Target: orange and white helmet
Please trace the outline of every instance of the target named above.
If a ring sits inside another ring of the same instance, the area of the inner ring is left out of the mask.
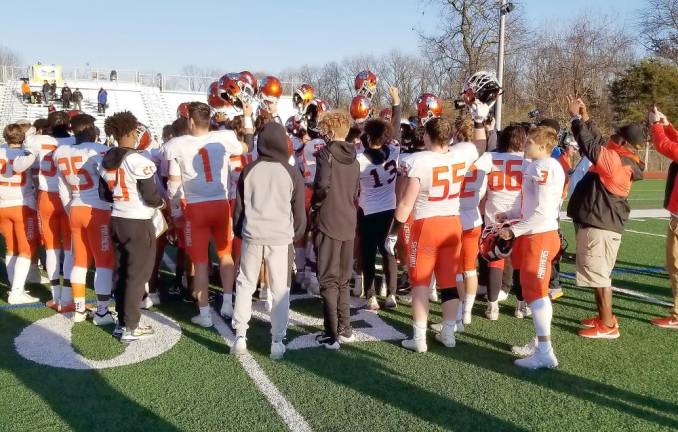
[[[363,96],[371,100],[376,92],[378,80],[376,74],[368,70],[363,70],[357,74],[354,83],[354,87],[358,95]]]
[[[479,252],[482,258],[489,262],[495,261],[509,257],[511,253],[513,245],[513,240],[505,240],[498,236],[502,228],[510,226],[510,223],[501,223],[486,226],[482,232],[479,247]]]
[[[309,131],[316,132],[318,131],[318,121],[321,114],[330,110],[329,105],[323,100],[319,98],[314,98],[307,106],[301,122],[302,126]]]
[[[235,107],[241,109],[246,104],[250,104],[253,102],[255,94],[254,88],[247,74],[225,74],[219,81],[219,96],[224,100],[229,102]],[[256,85],[256,79],[253,84]]]
[[[189,111],[188,110],[189,106],[189,102],[181,102],[177,108],[177,118],[181,118],[188,119],[189,115]]]
[[[241,71],[238,76],[239,80],[245,82],[250,85],[250,86],[253,90],[253,91],[255,95],[258,91],[258,82],[255,76],[249,71]]]
[[[141,123],[138,123],[137,128],[137,139],[135,143],[135,149],[140,150],[149,150],[156,146],[152,136],[147,126]]]
[[[293,105],[297,110],[299,114],[303,114],[308,106],[315,98],[315,92],[313,87],[309,84],[303,84],[295,89],[293,96]]]
[[[371,117],[372,113],[372,108],[370,99],[366,97],[361,95],[356,95],[353,99],[350,106],[350,114],[353,119],[356,123],[362,123]]]
[[[416,99],[416,106],[419,119],[422,125],[432,118],[438,118],[442,115],[443,107],[443,101],[437,96],[430,93],[423,93]]]
[[[259,89],[260,98],[267,101],[271,102],[275,102],[279,99],[283,92],[282,84],[278,78],[274,76],[267,76],[261,81]]]

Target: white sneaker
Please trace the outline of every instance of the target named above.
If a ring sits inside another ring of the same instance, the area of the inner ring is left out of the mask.
[[[394,295],[389,295],[391,296],[388,296],[385,302],[384,307],[387,309],[393,309],[397,308],[397,303],[396,299]]]
[[[405,348],[419,353],[427,352],[427,346],[425,338],[419,339],[406,339],[401,341],[401,345]]]
[[[488,302],[488,305],[486,310],[485,313],[486,316],[489,320],[494,321],[498,320],[499,316],[499,309],[498,302]]]
[[[509,296],[509,295],[506,291],[502,290],[500,290],[497,301],[500,302],[502,302],[506,300]]]
[[[470,325],[472,321],[472,315],[471,311],[469,311],[463,313],[462,323],[465,325]]]
[[[520,319],[531,316],[531,310],[525,301],[518,301],[516,305],[516,308],[514,314],[515,317]]]
[[[387,285],[385,279],[386,278],[382,278],[379,292],[379,296],[383,298],[388,296],[388,292]]]
[[[273,360],[279,360],[283,357],[286,350],[286,349],[285,345],[281,342],[272,342],[271,347],[270,358]],[[240,339],[245,339],[243,338],[237,338]],[[245,345],[245,349],[246,351],[246,347]]]
[[[102,326],[106,325],[115,324],[115,320],[112,315],[110,311],[107,311],[104,315],[100,315],[96,312],[92,314],[92,316],[93,324],[97,326]]]
[[[146,296],[146,297],[141,300],[139,308],[143,309],[149,310],[154,304],[149,295]]]
[[[73,321],[76,323],[83,322],[87,320],[88,314],[87,310],[81,311],[77,311],[76,309],[73,314]]]
[[[220,315],[225,318],[232,318],[233,314],[233,310],[232,297],[230,294],[227,294],[222,303],[222,305],[220,311]]]
[[[213,326],[213,324],[212,320],[209,316],[205,318],[201,315],[200,314],[191,318],[191,323],[195,324],[204,328],[209,328]]]
[[[353,277],[354,282],[354,286],[352,290],[352,293],[354,297],[361,297],[363,294],[363,279],[362,274],[358,274],[356,273]]]
[[[440,333],[442,330],[443,324],[441,323],[431,323],[429,327],[430,329],[437,333]]]
[[[515,365],[520,367],[529,369],[550,368],[554,368],[558,366],[558,362],[552,348],[548,352],[541,352],[537,351],[533,354],[528,357],[520,359],[515,360],[514,363]]]
[[[160,296],[159,293],[155,292],[157,293],[149,293],[147,297],[151,302],[154,305],[152,306],[157,306],[161,304]]]
[[[352,343],[356,341],[356,338],[354,333],[352,333],[351,336],[344,336],[340,334],[338,337],[337,341],[341,344],[347,344]]]
[[[515,355],[522,357],[527,357],[532,355],[536,352],[537,346],[537,338],[532,338],[526,345],[520,346],[513,346],[510,351]]]
[[[20,291],[10,291],[8,298],[8,303],[12,305],[27,304],[36,303],[40,301],[38,298],[31,296],[27,291],[22,290]]]
[[[432,289],[429,296],[429,301],[435,303],[437,303],[439,300],[438,292],[437,289]]]
[[[380,307],[376,298],[376,296],[371,296],[368,300],[365,307],[368,311],[376,313],[379,311]]]
[[[238,336],[230,350],[230,354],[237,355],[242,355],[247,353],[248,351],[246,342],[246,338],[243,336]]]
[[[456,340],[453,331],[449,332],[445,332],[441,331],[440,333],[436,333],[435,338],[438,341],[446,347],[451,348],[452,348],[456,346]]]

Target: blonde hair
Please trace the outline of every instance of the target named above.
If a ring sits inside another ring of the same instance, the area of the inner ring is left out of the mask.
[[[338,140],[344,140],[348,134],[350,127],[350,120],[348,115],[346,112],[336,110],[321,114],[318,126],[321,135],[328,136],[332,136]]]
[[[528,133],[528,139],[530,139],[538,145],[542,145],[549,151],[553,150],[558,142],[558,135],[556,131],[551,127],[545,126],[538,126],[531,129]]]
[[[25,138],[25,133],[21,125],[14,123],[6,126],[3,131],[3,137],[8,145],[18,145],[22,144]]]
[[[473,130],[474,126],[473,121],[470,115],[466,114],[462,114],[455,119],[454,124],[454,134],[458,136],[462,141],[471,141],[473,134]]]

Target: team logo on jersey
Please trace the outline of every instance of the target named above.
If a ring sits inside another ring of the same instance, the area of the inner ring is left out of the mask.
[[[28,217],[26,221],[26,235],[28,239],[29,240],[33,240],[35,237],[35,221],[33,217]]]
[[[107,225],[101,225],[100,230],[100,235],[101,239],[100,243],[102,252],[105,252],[110,250],[110,241],[109,226]]]
[[[58,368],[86,370],[91,369],[102,369],[128,365],[141,362],[158,356],[172,348],[179,340],[181,336],[180,326],[170,318],[157,312],[143,311],[141,324],[152,326],[156,334],[151,338],[138,340],[128,345],[122,354],[114,358],[103,360],[94,360],[86,358],[76,352],[71,343],[73,320],[62,314],[56,314],[33,323],[24,329],[15,339],[15,347],[18,353],[26,359],[40,364]]]
[[[410,254],[409,259],[410,263],[410,267],[414,268],[416,265],[417,250],[418,242],[416,241],[412,241],[410,247]]]
[[[545,274],[546,270],[546,265],[548,258],[549,254],[549,250],[542,250],[540,254],[540,256],[537,274],[538,279],[544,279]]]

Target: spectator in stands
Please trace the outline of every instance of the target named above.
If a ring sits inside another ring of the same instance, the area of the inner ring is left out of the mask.
[[[57,85],[55,80],[53,80],[50,86],[50,100],[56,100],[56,97]]]
[[[649,112],[649,121],[651,125],[652,141],[655,148],[659,153],[672,160],[668,170],[668,175],[665,192],[664,206],[671,214],[666,237],[666,266],[673,293],[674,300],[673,307],[669,316],[658,318],[651,321],[655,326],[671,329],[678,329],[678,184],[675,179],[678,172],[678,132],[662,113],[655,108]]]
[[[47,104],[50,99],[51,87],[48,81],[44,79],[44,83],[42,87],[43,103]]]
[[[30,102],[31,96],[31,90],[27,80],[23,80],[21,87],[22,95],[23,99],[28,102]]]
[[[80,91],[79,88],[76,88],[71,97],[71,99],[74,104],[74,109],[76,106],[79,111],[82,111],[82,105],[83,95]]]
[[[97,99],[98,103],[98,113],[101,115],[105,115],[105,113],[107,102],[107,92],[103,87],[99,90]]]
[[[64,83],[64,85],[61,91],[61,95],[62,107],[64,109],[69,109],[72,96],[72,92],[67,83]]]

